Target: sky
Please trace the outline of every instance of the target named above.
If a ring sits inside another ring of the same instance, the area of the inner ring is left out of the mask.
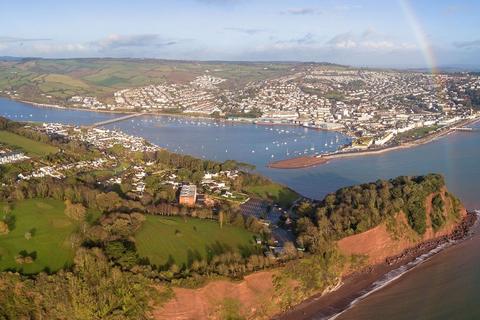
[[[432,68],[450,66],[480,67],[480,0],[306,0],[121,0],[93,0],[71,1],[49,0],[35,1],[31,0],[15,1],[0,0],[0,56],[42,57],[47,58],[106,57],[156,58],[190,60],[273,61],[304,61],[327,62],[359,66]]]

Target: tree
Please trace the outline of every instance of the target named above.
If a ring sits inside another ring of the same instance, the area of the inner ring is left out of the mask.
[[[107,212],[113,210],[121,205],[122,201],[122,200],[118,195],[117,193],[113,192],[110,192],[106,193],[101,193],[97,195],[96,194],[96,199],[97,207],[101,210],[105,212]]]
[[[4,204],[2,208],[2,210],[4,214],[5,215],[6,215],[10,214],[12,209],[10,205],[11,204],[6,203],[8,204]]]
[[[292,242],[288,241],[284,243],[284,254],[288,259],[292,259],[296,257],[297,255],[297,251],[294,244]]]
[[[82,221],[84,220],[86,215],[86,211],[85,207],[81,204],[80,203],[76,204],[74,204],[69,200],[65,200],[65,214],[69,217],[73,219],[78,221]]]
[[[122,241],[113,241],[108,243],[105,247],[105,252],[108,257],[118,265],[123,268],[128,269],[134,266],[138,261],[138,257],[134,243],[124,240]]]
[[[9,231],[9,227],[8,225],[5,221],[1,220],[0,221],[0,235],[4,235],[8,234],[10,230]]]
[[[219,218],[218,218],[219,220],[220,228],[224,227],[223,226],[224,215],[223,211],[220,211],[219,214]]]

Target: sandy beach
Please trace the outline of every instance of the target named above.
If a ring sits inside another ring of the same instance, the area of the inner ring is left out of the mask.
[[[329,160],[324,157],[302,156],[303,157],[289,158],[291,159],[281,160],[267,164],[268,168],[285,169],[297,169],[310,167],[326,163]]]

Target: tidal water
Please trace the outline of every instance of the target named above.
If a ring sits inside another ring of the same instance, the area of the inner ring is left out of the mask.
[[[480,294],[480,235],[476,234],[473,238],[448,248],[416,267],[382,289],[373,293],[336,318],[336,320],[405,320],[409,319],[430,320],[469,320],[480,319],[480,307],[478,303],[478,298]]]
[[[161,116],[143,116],[137,118],[112,124],[106,127],[122,130],[127,133],[143,137],[158,145],[177,152],[215,160],[233,159],[254,164],[259,172],[289,187],[306,196],[319,199],[343,186],[403,175],[418,175],[433,172],[442,173],[446,178],[449,190],[457,195],[469,209],[480,209],[480,131],[455,133],[428,144],[408,149],[392,151],[384,154],[340,159],[314,168],[287,170],[272,169],[265,167],[268,162],[288,157],[332,151],[350,139],[341,134],[288,126],[267,126],[247,124],[235,124],[192,118]],[[480,295],[480,239],[476,238],[461,245],[450,248],[430,259],[385,288],[373,294],[342,315],[340,319],[480,319],[480,307],[477,300]],[[103,113],[38,107],[5,99],[0,99],[0,115],[16,120],[29,121],[57,122],[71,124],[90,124],[119,116]]]
[[[201,158],[221,161],[232,159],[253,164],[261,171],[268,162],[296,156],[315,154],[336,151],[339,146],[348,142],[349,138],[340,133],[322,131],[295,126],[279,125],[259,125],[243,123],[237,123],[197,118],[146,115],[140,117],[121,122],[114,123],[106,126],[107,128],[120,130],[133,135],[141,136],[158,145],[179,153],[190,154]]]

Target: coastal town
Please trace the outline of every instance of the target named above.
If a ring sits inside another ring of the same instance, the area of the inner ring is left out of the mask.
[[[323,130],[341,131],[355,138],[348,150],[374,149],[397,144],[411,137],[419,138],[469,119],[479,117],[476,109],[480,87],[480,76],[467,73],[453,73],[435,74],[411,71],[373,70],[341,67],[311,66],[292,70],[290,75],[267,80],[249,82],[243,87],[229,86],[229,80],[215,76],[210,71],[186,83],[168,83],[123,89],[115,92],[110,102],[102,102],[99,97],[75,95],[68,99],[67,106],[94,110],[184,114],[264,124],[288,124]],[[2,92],[7,95],[15,96],[16,92]]]
[[[159,193],[166,198],[171,205],[198,210],[202,208],[215,211],[225,203],[236,206],[243,216],[258,219],[267,230],[271,230],[272,239],[257,240],[259,245],[265,244],[265,254],[281,253],[285,242],[295,240],[291,229],[279,227],[280,222],[289,219],[288,207],[281,208],[272,201],[253,196],[240,191],[237,186],[244,178],[244,174],[237,169],[235,163],[221,166],[215,165],[209,170],[196,170],[192,173],[181,167],[171,167],[160,164],[154,159],[142,159],[142,155],[162,153],[168,155],[167,151],[139,137],[108,129],[50,123],[34,124],[25,123],[22,128],[47,137],[53,141],[61,141],[62,147],[71,145],[84,151],[77,157],[59,156],[58,160],[48,160],[34,156],[30,157],[21,149],[14,151],[4,145],[0,152],[0,165],[17,165],[20,170],[12,180],[16,183],[30,183],[44,179],[64,180],[73,177],[80,177],[84,175],[93,175],[97,186],[104,190],[119,190],[132,199],[149,198]],[[68,153],[62,148],[56,153],[60,155]]]
[[[336,0],[283,0],[91,1],[3,1],[0,7],[0,284],[0,320],[447,320],[480,320],[480,191],[480,0]]]

